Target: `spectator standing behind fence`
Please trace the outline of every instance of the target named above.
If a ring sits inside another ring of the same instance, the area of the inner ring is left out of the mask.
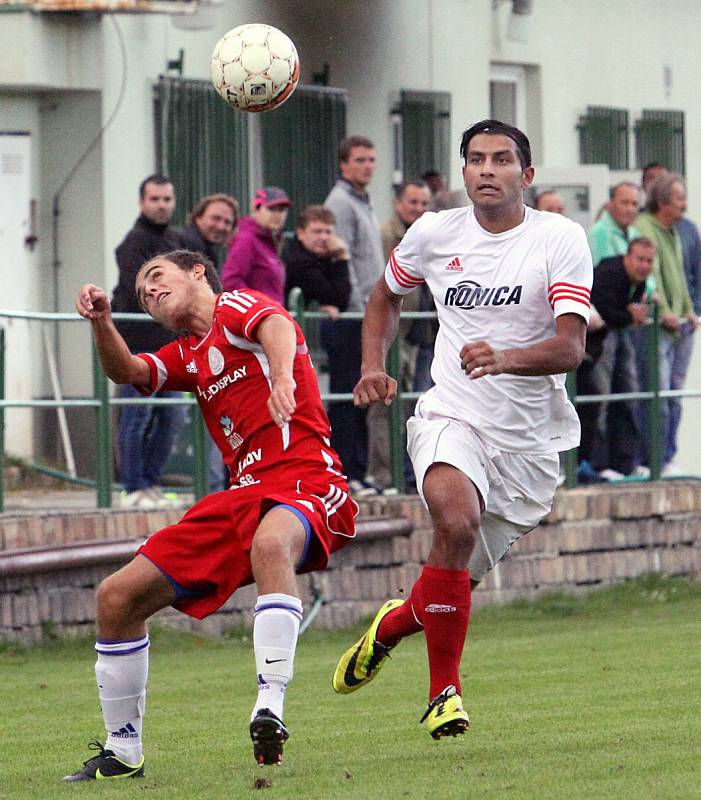
[[[655,257],[655,246],[649,238],[638,238],[630,243],[626,254],[603,259],[595,269],[591,296],[605,324],[602,328],[587,333],[585,359],[577,370],[577,386],[579,394],[633,393],[639,391],[634,345],[629,335],[630,326],[642,326],[648,320],[648,305],[645,301],[645,283],[652,270]],[[625,400],[614,403],[619,408],[615,418],[616,432],[609,430],[612,418],[607,422],[607,403],[581,404],[577,407],[582,427],[580,450],[580,475],[603,478],[609,480],[632,474],[645,478],[647,473],[636,463],[639,434],[635,401]]]
[[[384,262],[379,227],[367,188],[375,172],[376,152],[373,142],[364,136],[351,136],[342,140],[339,146],[339,168],[341,175],[326,199],[325,204],[335,214],[337,234],[348,244],[351,293],[348,310],[364,312],[373,286],[382,273]],[[374,492],[366,483],[368,429],[365,409],[354,406],[352,402],[331,403],[329,410],[332,432],[332,444],[344,465],[351,490],[358,496]],[[329,358],[330,392],[335,393],[351,393],[360,376],[361,358],[361,320],[336,320],[322,323],[322,341]]]
[[[608,201],[587,236],[595,269],[602,260],[626,254],[631,241],[639,237],[640,233],[633,223],[639,212],[640,191],[634,183],[623,181],[610,188]],[[605,428],[609,437],[607,451],[615,454],[620,448],[627,453],[630,425],[627,406],[615,402],[607,407],[608,421]],[[611,384],[613,393],[623,391],[622,387],[630,384],[629,373],[632,366],[621,359],[629,357],[628,348],[620,348],[613,367],[614,372]],[[604,323],[593,300],[588,331],[592,334],[604,328]],[[639,338],[638,348],[644,350],[644,331],[638,331],[632,334],[629,330],[626,335],[633,347],[633,357],[635,357],[636,342]],[[622,471],[607,464],[605,474],[610,479],[620,479],[631,471],[627,469]],[[645,477],[650,474],[648,468],[637,464],[632,468],[632,473],[639,477]],[[654,277],[649,274],[646,291],[648,298],[653,296],[655,284]],[[627,465],[627,456],[621,456],[621,464]],[[586,363],[582,371],[587,369]]]
[[[335,232],[335,217],[329,209],[320,205],[309,205],[300,214],[295,236],[287,241],[283,249],[282,258],[286,268],[286,281],[285,296],[289,299],[290,291],[297,286],[302,290],[305,306],[316,302],[320,310],[334,319],[347,308],[351,290],[348,269],[348,248]]]
[[[400,184],[395,191],[394,212],[380,227],[385,264],[389,260],[391,253],[399,244],[410,226],[427,211],[431,202],[431,193],[427,183],[422,179],[411,178]],[[427,362],[428,377],[422,375],[422,382],[430,381],[430,370],[435,334],[428,320],[404,320],[399,322],[400,354],[400,367],[399,382],[402,392],[414,391],[418,350],[421,344],[431,349],[431,356]],[[389,432],[389,408],[382,404],[373,404],[368,409],[369,428],[376,434],[370,438],[368,449],[368,474],[377,489],[383,491],[389,488],[392,482],[390,455],[391,446]],[[435,310],[431,295],[425,287],[420,287],[406,296],[403,307],[403,311],[420,311],[424,304],[428,310]],[[403,410],[405,418],[409,417],[412,404],[405,404]],[[407,479],[413,481],[413,472],[408,468]]]
[[[609,200],[599,218],[590,229],[587,236],[595,268],[602,259],[624,255],[628,250],[630,242],[641,235],[633,224],[639,212],[640,195],[637,186],[629,182],[621,182],[611,188]]]
[[[218,193],[205,196],[200,199],[190,212],[188,226],[180,232],[181,246],[192,251],[204,254],[213,262],[219,271],[221,270],[220,248],[228,244],[239,218],[239,205],[237,200],[228,194]]]
[[[641,177],[641,189],[642,195],[640,212],[644,212],[650,186],[660,176],[668,174],[669,170],[663,165],[657,162],[650,162],[643,167]]]
[[[675,225],[681,241],[684,271],[694,313],[698,317],[701,312],[701,239],[697,225],[686,217],[682,217]],[[695,329],[689,325],[683,325],[680,334],[679,353],[671,380],[673,386],[684,383],[693,352],[695,339]],[[674,462],[678,432],[681,416],[681,400],[675,398],[670,400],[670,431],[668,439],[671,448],[666,455],[668,463],[667,474],[676,469]]]
[[[537,194],[535,201],[535,206],[536,210],[565,215],[565,203],[563,198],[556,190],[547,190]]]
[[[679,175],[668,173],[657,177],[649,187],[646,204],[646,211],[637,218],[636,225],[641,233],[652,240],[656,247],[655,274],[659,304],[660,329],[658,356],[660,390],[683,390],[693,341],[691,334],[697,329],[698,321],[688,289],[684,270],[682,244],[676,226],[686,211],[686,195],[684,182]],[[680,400],[670,398],[661,400],[660,441],[660,453],[663,477],[671,477],[681,473],[673,459],[677,449],[676,438],[681,412]],[[644,414],[643,439],[645,450],[644,455],[649,459],[649,425]],[[642,384],[647,388],[648,382],[646,372]],[[644,371],[647,361],[639,358]]]
[[[276,301],[284,305],[284,287],[285,283],[284,268],[279,256],[279,244],[291,202],[286,192],[281,187],[269,186],[258,190],[253,198],[251,215],[242,219],[230,246],[222,271],[222,282],[225,292],[242,288],[250,288],[263,292]]]
[[[222,247],[228,244],[239,220],[239,205],[236,199],[226,194],[218,193],[205,196],[200,199],[190,212],[188,226],[180,232],[181,246],[191,251],[201,253],[209,258],[215,266],[218,272],[221,272],[221,259]],[[220,491],[228,488],[230,476],[220,453],[214,444],[212,439],[208,436],[207,447],[209,454],[209,470],[208,483],[210,492]]]
[[[159,484],[184,419],[182,406],[125,405],[120,410],[118,442],[120,473],[126,494],[121,499],[121,505],[128,508],[151,509],[168,505]],[[140,216],[115,251],[118,268],[118,283],[113,292],[112,307],[115,312],[143,313],[135,292],[135,278],[142,264],[157,254],[179,248],[180,242],[178,234],[169,224],[175,210],[175,193],[172,181],[165,176],[151,175],[142,182],[139,189]],[[132,353],[157,350],[176,337],[165,328],[152,322],[120,321],[117,327]],[[120,386],[119,397],[130,399],[142,397],[133,386]],[[159,398],[182,398],[180,392],[156,392],[153,396]]]

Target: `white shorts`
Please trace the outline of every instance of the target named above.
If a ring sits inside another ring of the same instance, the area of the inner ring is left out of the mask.
[[[414,469],[418,491],[423,501],[423,482],[427,471],[433,463],[448,463],[463,472],[476,485],[484,507],[479,534],[469,564],[471,578],[478,582],[503,557],[513,543],[536,526],[541,519],[550,511],[559,473],[559,458],[556,452],[533,455],[501,451],[486,443],[468,423],[431,414],[431,419],[412,417],[407,422],[408,443],[407,447]]]

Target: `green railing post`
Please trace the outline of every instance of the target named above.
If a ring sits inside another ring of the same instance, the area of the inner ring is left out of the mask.
[[[565,484],[566,488],[571,489],[575,487],[577,482],[577,472],[578,448],[573,448],[564,452],[565,480]],[[566,379],[566,388],[568,396],[571,402],[575,404],[576,400],[577,390],[576,371],[572,371],[567,374]]]
[[[647,353],[649,384],[648,388],[653,394],[650,404],[650,413],[648,417],[649,447],[649,456],[650,477],[653,481],[659,479],[661,470],[661,460],[660,421],[661,412],[659,390],[659,311],[658,304],[653,304],[652,324],[648,326],[647,347]]]
[[[208,470],[208,466],[205,430],[206,430],[203,418],[198,405],[188,407],[193,415],[193,425],[192,423],[193,437],[194,473],[194,491],[195,499],[198,500],[205,496],[209,492]]]
[[[306,340],[307,338],[307,331],[308,321],[306,317],[306,311],[303,292],[300,287],[294,287],[290,292],[288,299],[288,307],[294,314],[297,324],[299,325]]]
[[[390,463],[391,465],[392,485],[402,494],[405,488],[404,477],[404,460],[405,444],[404,423],[405,415],[402,398],[401,375],[400,337],[397,336],[389,350],[388,357],[388,373],[397,380],[397,397],[389,408]]]
[[[96,420],[96,429],[98,446],[97,459],[97,502],[99,508],[110,508],[112,501],[113,464],[111,418],[111,409],[109,401],[109,388],[107,379],[102,369],[93,339],[93,374],[94,396],[100,403],[97,409]]]
[[[0,406],[0,512],[4,511],[4,489],[5,459],[5,411],[4,406]],[[3,327],[0,327],[0,400],[5,400],[5,331]]]

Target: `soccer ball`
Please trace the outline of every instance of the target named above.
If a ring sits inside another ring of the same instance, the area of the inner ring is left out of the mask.
[[[211,61],[211,71],[212,83],[217,91],[233,108],[250,112],[255,112],[271,110],[284,102],[295,89],[299,76],[299,59],[293,42],[280,30],[265,24],[245,24],[232,29],[221,38],[214,48]]]

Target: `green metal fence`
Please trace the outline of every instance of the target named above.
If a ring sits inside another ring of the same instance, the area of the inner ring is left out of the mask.
[[[5,410],[9,408],[60,408],[87,407],[95,409],[95,429],[98,456],[95,482],[84,478],[73,479],[61,471],[41,469],[69,481],[96,487],[98,508],[111,507],[114,486],[112,432],[112,407],[130,404],[159,405],[196,405],[194,398],[171,399],[161,398],[122,398],[110,396],[109,383],[103,372],[94,347],[92,360],[93,380],[93,397],[55,400],[6,399],[6,341],[4,328],[0,325],[0,464],[5,460]],[[623,394],[577,396],[574,372],[568,375],[567,384],[569,396],[577,404],[622,400],[644,400],[650,402],[650,426],[652,431],[659,431],[660,401],[664,398],[701,397],[700,390],[659,390],[658,360],[656,356],[658,328],[655,308],[655,322],[649,326],[649,343],[650,387],[648,391]],[[405,429],[404,422],[404,404],[416,401],[420,393],[402,393],[399,385],[397,400],[391,407],[389,420],[391,449],[390,455],[393,484],[401,492],[404,488]],[[193,414],[193,492],[197,499],[207,494],[207,472],[204,422],[200,414]],[[305,311],[301,291],[295,290],[290,297],[291,310],[306,336],[313,332],[312,326],[327,318],[325,314]],[[51,323],[85,321],[79,315],[0,310],[0,319],[24,319]],[[658,435],[650,436],[651,444],[650,461],[651,479],[659,479],[661,466]],[[566,486],[572,487],[576,484],[577,452],[573,450],[565,454]],[[399,341],[395,340],[388,357],[388,373],[396,378],[399,374]],[[326,404],[352,400],[352,394],[323,393],[321,398]],[[410,312],[401,316],[413,319],[435,319],[435,312]],[[0,468],[0,513],[4,508],[4,470]],[[115,319],[151,319],[142,314],[114,314]],[[346,312],[340,318],[363,319],[362,312]]]

